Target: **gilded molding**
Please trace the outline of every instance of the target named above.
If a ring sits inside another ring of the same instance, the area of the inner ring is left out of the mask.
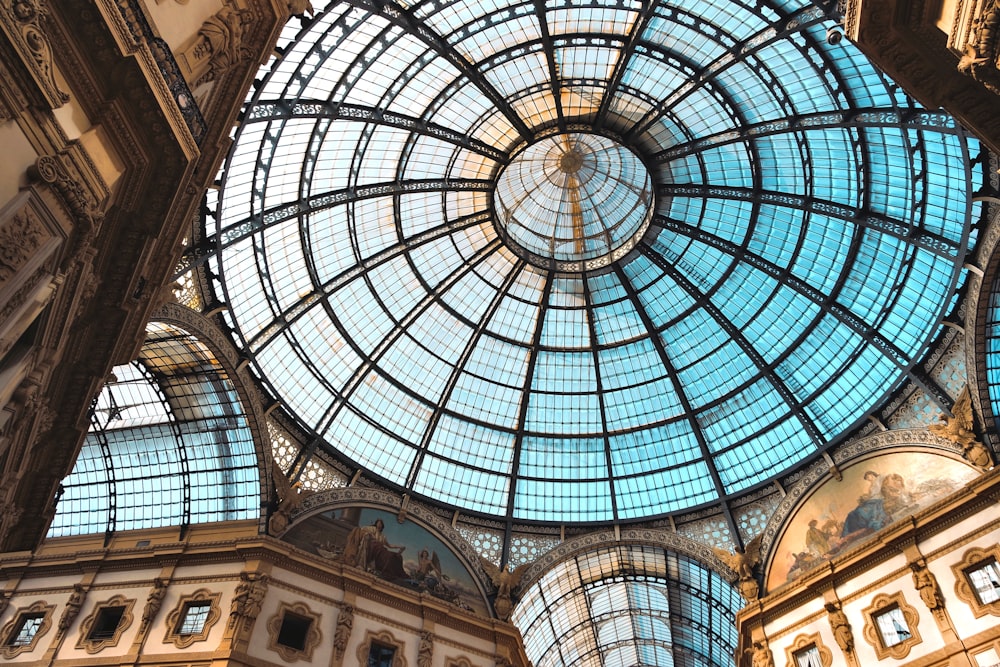
[[[51,627],[55,605],[49,605],[44,601],[37,601],[28,607],[17,609],[15,615],[0,630],[0,655],[8,660],[18,657],[21,653],[33,652],[39,640]],[[20,645],[12,645],[12,639],[11,635],[17,628],[19,622],[27,615],[39,615],[43,615],[42,623],[35,632],[28,644]]]
[[[816,648],[820,658],[821,666],[816,667],[832,667],[832,653],[830,649],[824,645],[818,632],[807,635],[803,634],[796,637],[791,645],[785,648],[786,656],[786,660],[788,667],[799,667],[795,659],[795,654],[812,647]]]
[[[980,618],[987,615],[1000,616],[1000,599],[987,603],[981,603],[973,588],[969,579],[968,571],[976,567],[992,562],[1000,562],[1000,544],[987,548],[974,547],[964,552],[960,561],[950,566],[955,578],[955,595],[970,607],[974,616]]]
[[[330,509],[347,505],[364,505],[395,512],[399,510],[402,504],[402,497],[383,489],[353,486],[317,492],[304,499],[291,518],[293,523]],[[449,523],[423,504],[411,499],[407,506],[408,515],[418,519],[421,524],[428,526],[464,559],[464,564],[483,587],[489,579],[483,567],[475,548]]]
[[[737,573],[721,560],[711,547],[676,533],[653,529],[620,529],[620,536],[616,536],[613,530],[595,532],[567,540],[547,552],[532,563],[524,573],[521,580],[521,589],[526,589],[557,564],[574,556],[600,548],[623,544],[636,544],[658,546],[670,551],[691,557],[714,570],[731,583],[738,579]]]
[[[179,649],[184,649],[197,642],[206,640],[211,629],[221,617],[220,601],[221,593],[202,588],[188,595],[182,596],[175,607],[168,615],[166,619],[167,630],[162,643],[171,643]],[[180,632],[186,610],[194,603],[196,604],[200,602],[209,602],[209,612],[199,632],[183,634]]]
[[[300,660],[310,662],[316,647],[318,646],[322,638],[322,634],[319,628],[321,615],[312,611],[306,604],[299,602],[291,604],[282,601],[276,614],[269,619],[267,627],[269,637],[268,649],[278,653],[284,661],[290,663]],[[301,649],[289,646],[278,641],[287,614],[293,614],[309,620],[309,626]]]
[[[13,46],[17,50],[42,96],[51,108],[59,108],[70,99],[69,95],[60,89],[56,80],[52,46],[42,24],[49,13],[44,0],[14,0],[0,5],[0,28]]]
[[[119,594],[103,602],[98,603],[91,612],[81,623],[75,648],[83,649],[89,654],[95,654],[108,647],[116,646],[125,630],[130,627],[133,620],[132,609],[136,601],[135,599],[127,599]],[[91,633],[94,625],[103,610],[111,607],[122,607],[123,611],[115,631],[111,636],[103,638],[92,638]]]
[[[405,647],[404,643],[396,638],[388,631],[373,632],[369,630],[366,634],[365,638],[359,646],[357,650],[357,664],[362,665],[369,664],[368,658],[372,644],[377,643],[394,648],[395,649],[392,661],[392,667],[407,667],[407,662],[403,654]]]
[[[889,657],[899,660],[906,658],[913,646],[922,642],[918,629],[919,615],[916,609],[908,605],[901,592],[891,594],[878,594],[873,599],[871,605],[862,610],[865,621],[863,632],[863,636],[874,649],[879,660]],[[890,646],[885,645],[875,619],[881,614],[886,613],[894,608],[898,608],[905,619],[909,636],[901,641]]]
[[[870,453],[904,447],[922,447],[947,451],[965,460],[960,446],[954,442],[935,435],[924,429],[900,429],[880,432],[845,444],[831,452],[832,457],[839,468],[844,468],[855,460]],[[807,468],[797,482],[789,488],[765,527],[761,547],[762,556],[766,564],[765,571],[769,566],[770,550],[780,536],[787,521],[798,507],[803,498],[821,481],[831,475],[829,466],[825,460],[819,459]]]

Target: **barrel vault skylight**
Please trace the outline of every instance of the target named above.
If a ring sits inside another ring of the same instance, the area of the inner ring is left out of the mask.
[[[970,235],[970,151],[979,152],[948,114],[920,109],[848,43],[827,44],[832,19],[805,0],[547,1],[351,0],[319,6],[312,20],[291,22],[246,105],[217,191],[211,191],[200,256],[238,345],[269,390],[320,447],[395,487],[438,503],[510,522],[628,522],[726,501],[815,455],[860,421],[911,374],[953,299]],[[300,470],[313,450],[306,448],[294,465]]]

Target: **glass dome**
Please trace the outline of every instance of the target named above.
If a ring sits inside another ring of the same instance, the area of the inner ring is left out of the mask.
[[[969,141],[948,115],[920,109],[846,42],[831,46],[824,38],[833,21],[806,0],[715,0],[554,2],[433,0],[412,3],[353,1],[331,3],[301,25],[289,25],[246,106],[206,222],[208,275],[238,344],[266,385],[319,446],[407,493],[509,522],[612,522],[656,517],[737,497],[817,454],[865,417],[913,371],[952,303],[969,239]]]

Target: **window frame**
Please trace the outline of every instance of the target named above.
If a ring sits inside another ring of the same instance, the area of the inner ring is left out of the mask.
[[[955,590],[956,596],[968,605],[977,619],[987,615],[1000,616],[1000,599],[987,603],[981,602],[977,592],[969,577],[969,572],[976,569],[991,560],[1000,564],[1000,544],[985,548],[974,547],[966,551],[959,562],[952,565],[951,568],[955,578]]]
[[[166,633],[162,643],[171,643],[181,649],[186,648],[196,642],[207,640],[209,634],[212,628],[221,617],[221,610],[219,604],[221,597],[221,592],[213,592],[207,589],[199,589],[194,592],[180,597],[177,604],[166,617]],[[199,633],[180,633],[181,625],[185,617],[187,608],[193,604],[203,605],[206,601],[209,605],[209,613]]]
[[[0,637],[3,641],[0,645],[0,655],[7,660],[18,657],[21,653],[31,652],[35,649],[40,638],[48,632],[52,625],[52,621],[55,605],[49,605],[44,601],[37,601],[28,607],[18,608],[12,618],[0,630]],[[39,618],[43,620],[28,643],[15,645],[10,643],[16,637],[12,635],[15,631],[19,634],[24,622],[29,618]]]
[[[357,664],[364,666],[368,664],[368,658],[372,644],[380,644],[386,646],[395,647],[395,652],[392,662],[392,667],[405,667],[404,653],[405,645],[403,641],[397,639],[387,630],[376,632],[368,630],[364,639],[358,647],[356,655],[357,657]]]
[[[125,630],[130,627],[134,619],[132,609],[136,601],[135,599],[129,599],[120,594],[96,604],[88,615],[81,623],[76,644],[76,648],[85,650],[88,654],[94,654],[108,647],[116,646]],[[100,638],[91,637],[94,626],[102,614],[107,610],[113,608],[122,608],[122,614],[114,631],[111,636]]]
[[[874,597],[870,606],[862,611],[865,621],[863,636],[874,649],[879,660],[889,657],[900,659],[905,658],[913,647],[922,641],[918,628],[919,620],[919,615],[916,609],[907,603],[901,591],[891,594],[879,594]],[[910,637],[890,646],[886,646],[878,626],[877,618],[897,608],[906,622]]]
[[[820,667],[832,667],[833,662],[832,657],[832,652],[822,641],[819,633],[813,633],[811,634],[801,634],[795,637],[791,645],[785,648],[788,667],[798,667],[797,655],[811,648],[815,648],[818,653],[820,661]]]
[[[267,627],[269,635],[268,649],[277,652],[286,662],[295,662],[299,660],[311,661],[314,651],[323,638],[320,628],[321,614],[312,611],[304,602],[297,602],[293,604],[281,601],[277,613],[268,620]],[[306,632],[303,649],[299,649],[283,644],[278,641],[285,618],[289,613],[309,620],[310,624]]]

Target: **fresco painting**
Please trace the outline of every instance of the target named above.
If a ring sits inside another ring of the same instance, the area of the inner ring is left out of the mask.
[[[883,528],[918,511],[957,490],[980,473],[973,467],[951,458],[926,452],[899,452],[866,459],[844,469],[842,482],[830,478],[807,498],[793,516],[773,553],[766,584],[767,590],[771,590],[798,577]]]
[[[347,508],[327,511],[307,518],[291,528],[282,539],[300,548],[325,558],[363,569],[382,579],[432,595],[480,615],[489,616],[487,604],[467,569],[449,547],[426,529],[411,521],[398,522],[394,513],[370,508]]]

